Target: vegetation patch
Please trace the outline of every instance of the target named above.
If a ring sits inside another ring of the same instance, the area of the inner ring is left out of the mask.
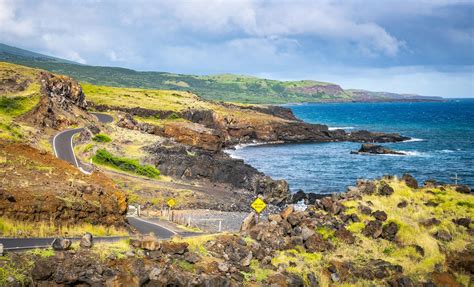
[[[92,139],[97,142],[101,142],[105,143],[113,141],[112,140],[108,135],[104,134],[99,134],[95,135]]]
[[[123,171],[135,173],[144,176],[151,178],[156,178],[160,175],[160,171],[154,167],[150,165],[141,165],[138,160],[119,157],[113,155],[104,149],[99,149],[93,158],[93,163],[101,164],[113,167]]]

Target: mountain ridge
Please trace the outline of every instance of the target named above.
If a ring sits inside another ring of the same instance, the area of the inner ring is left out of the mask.
[[[37,53],[0,43],[0,61],[4,61],[47,70],[54,73],[63,74],[74,78],[80,81],[98,85],[121,87],[191,91],[208,100],[255,104],[279,104],[313,102],[379,102],[402,101],[442,101],[442,97],[432,97],[384,92],[375,92],[363,90],[345,89],[334,83],[310,80],[288,81],[282,81],[235,74],[197,75],[178,74],[166,72],[148,71],[138,71],[131,69],[119,67],[93,66],[85,65],[66,60]]]

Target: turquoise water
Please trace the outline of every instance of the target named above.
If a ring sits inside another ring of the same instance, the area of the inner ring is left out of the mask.
[[[406,172],[411,173],[420,181],[432,178],[449,183],[453,182],[452,178],[457,173],[461,183],[474,187],[474,98],[433,103],[355,103],[333,104],[310,104],[289,106],[297,117],[311,123],[323,123],[333,128],[339,127],[347,130],[364,129],[373,131],[396,132],[413,138],[414,140],[406,142],[388,144],[384,146],[409,153],[405,156],[381,155],[351,155],[350,151],[359,149],[360,143],[320,143],[249,146],[230,152],[232,156],[243,159],[248,163],[274,178],[287,179],[293,192],[301,188],[307,192],[322,193],[344,191],[348,185],[353,185],[358,178],[376,178],[386,174],[400,175]]]

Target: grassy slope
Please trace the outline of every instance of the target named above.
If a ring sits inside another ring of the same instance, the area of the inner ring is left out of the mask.
[[[40,86],[36,81],[40,71],[38,70],[11,64],[2,62],[0,62],[0,83],[7,79],[15,78],[16,82],[14,85],[20,84],[22,82],[28,82],[27,87],[23,90],[4,91],[0,90],[0,138],[7,139],[16,139],[21,137],[21,126],[13,124],[13,120],[29,111],[39,102],[40,96]]]
[[[123,88],[91,85],[91,84],[82,83],[83,90],[86,95],[87,101],[97,104],[104,104],[109,106],[133,108],[138,107],[160,111],[167,111],[180,112],[189,109],[209,109],[214,111],[220,116],[230,118],[238,118],[250,122],[282,121],[282,119],[247,109],[231,108],[212,102],[203,100],[190,92],[182,91],[160,90],[151,90],[135,88]],[[156,118],[150,118],[142,120],[159,124]]]
[[[56,73],[68,75],[78,80],[93,84],[120,87],[137,87],[151,89],[156,89],[190,91],[210,100],[249,103],[281,104],[291,102],[318,102],[323,98],[323,94],[305,94],[288,90],[288,88],[315,86],[325,86],[329,83],[313,81],[291,81],[287,82],[244,76],[224,74],[225,75],[201,76],[155,72],[139,72],[122,68],[89,66],[64,63],[37,61],[9,60],[22,65],[40,68]],[[347,98],[348,94],[342,93],[338,97]]]

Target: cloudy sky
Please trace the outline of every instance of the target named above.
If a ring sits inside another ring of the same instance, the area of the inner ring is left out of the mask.
[[[86,0],[81,1],[51,0],[0,0],[0,42],[11,45],[87,64],[128,67],[133,69],[200,74],[231,73],[247,74],[276,79],[310,79],[335,82],[346,88],[359,88],[450,97],[474,97],[474,1],[438,0],[353,0],[337,1],[295,0],[291,1],[227,0],[182,0],[164,1],[118,0],[114,1]]]

